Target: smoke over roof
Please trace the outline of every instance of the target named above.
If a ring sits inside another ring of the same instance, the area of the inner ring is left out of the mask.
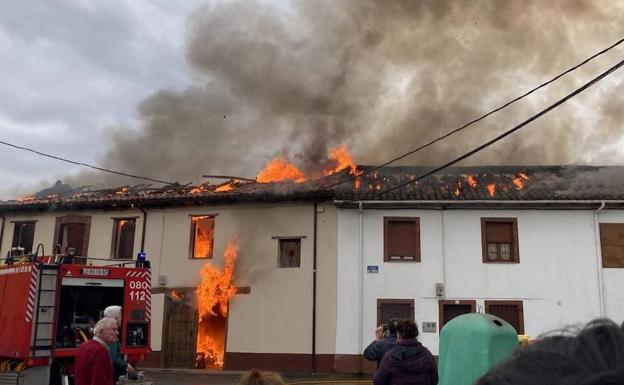
[[[104,167],[181,182],[198,181],[204,173],[224,173],[252,177],[274,156],[285,156],[306,171],[314,168],[334,145],[347,144],[358,163],[377,164],[465,123],[559,73],[619,39],[624,19],[623,5],[608,1],[416,1],[316,0],[276,5],[247,1],[213,2],[199,9],[189,21],[187,60],[195,75],[195,85],[183,90],[161,90],[143,101],[139,107],[142,123],[138,130],[117,126],[110,150],[99,163]],[[519,164],[622,163],[615,144],[622,139],[620,126],[624,112],[616,95],[623,91],[620,72],[602,84],[463,164]],[[406,159],[403,164],[439,165],[528,117],[620,59],[622,48],[615,51],[544,91],[427,151]],[[103,184],[128,183],[114,176],[84,173],[70,184]]]

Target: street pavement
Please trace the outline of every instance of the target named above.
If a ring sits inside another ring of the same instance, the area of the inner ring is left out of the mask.
[[[194,369],[146,369],[147,377],[142,384],[149,385],[235,385],[244,372],[231,371],[200,370]],[[372,384],[371,375],[365,375],[322,374],[294,373],[284,373],[282,375],[287,384],[296,385],[368,385]],[[127,382],[127,384],[137,385],[142,383],[137,383]]]

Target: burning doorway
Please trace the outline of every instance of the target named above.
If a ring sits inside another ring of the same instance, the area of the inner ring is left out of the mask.
[[[195,292],[198,306],[198,322],[195,367],[200,368],[222,369],[225,350],[229,301],[238,291],[232,282],[234,270],[234,264],[238,249],[234,242],[230,242],[227,246],[224,255],[224,266],[222,272],[207,262],[200,272],[201,281]]]

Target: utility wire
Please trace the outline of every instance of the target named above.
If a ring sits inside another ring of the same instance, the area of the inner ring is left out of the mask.
[[[371,173],[415,153],[432,145],[474,124],[499,111],[528,96],[540,89],[552,83],[560,78],[584,65],[590,61],[614,48],[624,42],[624,37],[610,46],[598,52],[572,67],[549,80],[535,87],[521,95],[511,100],[483,115],[433,140],[388,161],[372,168],[366,170],[357,175],[351,175],[329,186],[330,188],[343,183],[348,182]]]
[[[89,164],[75,161],[57,156],[45,153],[29,148],[13,144],[0,140],[0,144],[22,150],[31,152],[36,154],[42,156],[65,162],[77,165],[86,167],[97,170],[123,176],[140,179],[166,184],[175,184],[178,182],[173,182],[156,179],[127,173],[108,169],[99,167]]]
[[[389,188],[379,193],[384,194],[388,193],[412,183],[416,182],[458,162],[467,158],[517,131],[528,124],[544,115],[577,95],[598,82],[619,68],[624,64],[624,59],[618,63],[571,93],[518,125],[485,143],[445,164],[408,181]]]

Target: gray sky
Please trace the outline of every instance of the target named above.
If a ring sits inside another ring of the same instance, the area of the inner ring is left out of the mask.
[[[185,31],[189,14],[197,7],[198,1],[182,0],[123,1],[46,0],[42,1],[3,1],[0,6],[0,67],[0,140],[89,163],[97,163],[97,156],[105,151],[110,142],[109,132],[113,127],[121,125],[138,129],[136,108],[140,101],[158,89],[176,89],[186,87],[190,80],[184,54]],[[0,153],[0,198],[12,197],[14,191],[38,185],[40,181],[52,181],[68,172],[78,172],[78,167],[2,146]]]
[[[346,143],[359,164],[378,164],[463,124],[547,80],[623,37],[624,3],[605,0],[496,1],[492,0],[280,0],[152,1],[49,0],[36,2],[4,1],[0,8],[0,140],[88,163],[160,179],[199,183],[203,173],[215,173],[254,177],[273,156],[285,156],[307,172],[323,166],[329,148]],[[462,164],[623,164],[623,70],[510,137]],[[406,160],[402,163],[439,165],[514,126],[624,58],[624,47],[619,47],[565,79],[442,144]],[[115,186],[142,183],[90,171],[2,146],[0,153],[0,200],[35,191],[60,179],[76,184]]]

